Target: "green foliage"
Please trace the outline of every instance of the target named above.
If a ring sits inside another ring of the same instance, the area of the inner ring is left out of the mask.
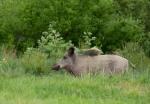
[[[131,42],[138,41],[140,39],[141,39],[143,32],[142,27],[138,22],[140,21],[136,21],[131,18],[126,18],[122,17],[115,20],[112,20],[107,22],[104,27],[103,32],[104,35],[103,35],[100,37],[102,42],[102,49],[105,51],[103,52],[115,50],[116,49],[121,48],[128,42],[133,41]]]
[[[16,54],[15,50],[11,49],[8,49],[4,47],[3,46],[0,50],[0,75],[6,75],[10,76],[11,75],[15,76],[16,75],[20,75],[24,73],[24,70],[20,62],[20,58],[19,60],[16,56]]]
[[[96,37],[93,37],[91,32],[84,32],[84,34],[79,41],[78,45],[79,43],[79,48],[91,48],[89,47],[93,44],[91,43],[96,40]]]
[[[56,31],[53,27],[54,23],[50,23],[49,27],[47,31],[43,32],[43,35],[39,41],[38,39],[38,50],[40,50],[42,52],[46,53],[48,55],[48,59],[47,59],[49,63],[50,66],[52,66],[56,61],[57,60],[64,55],[65,52],[68,47],[72,46],[72,45],[71,41],[67,42],[66,43],[62,37],[61,37],[59,32]]]
[[[38,49],[42,51],[43,52],[47,53],[48,54],[50,58],[58,58],[62,56],[68,47],[72,45],[70,40],[68,43],[64,41],[62,37],[61,37],[59,32],[58,32],[53,28],[53,24],[50,24],[48,30],[48,31],[43,32],[43,35],[39,41],[38,39]]]
[[[146,54],[146,55],[150,57],[150,47],[149,49],[150,45],[150,32],[146,34],[145,34],[142,39],[141,38],[140,44],[144,50],[144,51]]]
[[[92,43],[92,45],[97,45],[98,47],[102,46],[103,51],[107,51],[114,50],[117,48],[121,48],[126,42],[130,41],[134,41],[134,37],[139,37],[139,34],[143,32],[143,29],[149,32],[149,5],[148,7],[149,1],[147,0],[101,0],[96,1],[90,0],[70,0],[66,2],[65,0],[45,0],[43,3],[43,0],[21,0],[23,1],[17,0],[1,0],[0,3],[0,44],[6,43],[10,44],[14,44],[18,50],[22,50],[22,51],[26,49],[26,47],[33,46],[37,46],[37,40],[44,34],[41,34],[46,28],[51,20],[56,22],[55,29],[58,30],[65,41],[71,40],[76,45],[80,45],[81,42],[83,33],[85,31],[91,32],[94,35],[92,36],[97,38],[95,42]],[[143,27],[144,24],[144,29]]]
[[[133,17],[136,21],[137,19],[140,20],[144,27],[144,31],[145,33],[143,37],[142,38],[142,42],[139,43],[142,45],[142,46],[145,52],[148,56],[150,56],[150,52],[148,47],[150,46],[149,43],[150,37],[149,39],[150,25],[150,0],[114,0],[117,6],[118,6],[118,10],[119,14],[125,17],[132,16],[132,19]]]
[[[139,19],[144,23],[145,27],[145,31],[150,31],[150,24],[149,26],[150,22],[148,18],[150,17],[149,13],[150,15],[149,11],[150,7],[149,4],[150,6],[150,1],[148,0],[113,0],[115,1],[117,6],[118,6],[118,13],[119,11],[120,15],[127,16],[125,17],[131,16],[136,19]]]
[[[44,73],[48,73],[50,69],[50,66],[55,63],[57,59],[61,57],[69,46],[72,45],[71,42],[65,42],[62,37],[61,37],[59,32],[58,32],[53,28],[53,24],[54,23],[50,24],[48,30],[44,32],[43,31],[43,35],[39,41],[38,39],[38,48],[27,48],[27,49],[23,56],[21,60],[22,64],[25,69],[26,72],[38,74]]]
[[[27,46],[24,45],[31,45],[26,43],[28,42],[29,41],[28,37],[30,35],[28,32],[28,35],[26,33],[28,28],[29,28],[24,21],[24,18],[22,16],[24,8],[25,10],[26,5],[28,2],[28,0],[21,0],[23,1],[17,0],[1,0],[0,3],[0,11],[1,9],[0,14],[0,44],[4,44],[3,43],[7,44],[11,44],[15,45],[18,50],[23,50],[23,48]]]
[[[34,74],[48,73],[49,69],[49,65],[47,59],[47,55],[44,53],[43,53],[36,49],[32,48],[28,48],[24,54],[21,59],[22,66],[24,67],[25,71],[26,72]]]
[[[129,60],[129,62],[134,64],[136,69],[134,70],[141,72],[146,71],[148,75],[150,72],[150,66],[149,62],[150,64],[150,59],[146,56],[142,47],[137,43],[128,43],[124,48],[124,49],[120,51],[121,54]]]

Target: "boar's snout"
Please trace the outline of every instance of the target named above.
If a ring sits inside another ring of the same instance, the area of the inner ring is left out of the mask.
[[[52,69],[58,71],[60,69],[60,65],[56,64],[55,63],[52,67]]]

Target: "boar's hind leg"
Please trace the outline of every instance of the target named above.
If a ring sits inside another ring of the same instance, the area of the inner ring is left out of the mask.
[[[108,65],[108,69],[107,69],[111,75],[112,74],[115,73],[116,69],[115,71],[115,62],[111,61]]]

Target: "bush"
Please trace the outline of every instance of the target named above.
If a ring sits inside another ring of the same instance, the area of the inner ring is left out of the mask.
[[[65,0],[37,0],[9,0],[2,0],[0,3],[0,44],[7,43],[15,45],[17,49],[22,51],[26,49],[26,47],[33,46],[37,46],[37,40],[41,37],[41,33],[45,30],[49,23],[49,21],[55,21],[56,23],[55,29],[58,30],[65,41],[71,40],[75,45],[79,45],[79,40],[82,40],[82,36],[84,31],[88,31],[93,33],[93,37],[97,37],[96,43],[93,42],[92,45],[96,45],[100,46],[102,44],[103,51],[107,51],[122,47],[122,44],[127,43],[125,42],[132,41],[132,37],[140,35],[138,30],[143,30],[143,26],[139,25],[137,18],[134,18],[135,15],[129,15],[125,16],[126,12],[127,11],[123,12],[121,8],[124,7],[125,10],[127,8],[123,6],[118,6],[120,5],[114,2],[119,0],[101,0],[95,1],[91,0],[85,1],[87,0],[71,0],[66,2]],[[135,6],[138,10],[133,14],[136,14],[139,10],[138,6],[143,8],[141,10],[146,6],[140,6],[140,4],[146,5],[144,4],[146,3],[141,0],[136,2],[137,5]],[[128,1],[127,4],[134,4],[135,1],[132,3]],[[127,1],[131,0],[129,0],[124,0],[119,2]],[[139,14],[144,15],[141,11]],[[134,6],[131,5],[131,10]],[[148,18],[147,16],[143,18]],[[139,19],[143,22],[139,17]],[[130,11],[130,5],[129,8]]]
[[[63,55],[67,48],[68,47],[73,44],[70,43],[72,42],[65,42],[58,32],[54,29],[52,24],[50,24],[48,30],[44,32],[43,31],[43,35],[39,41],[38,39],[38,47],[36,48],[27,48],[27,49],[22,58],[22,64],[25,69],[26,72],[31,73],[39,74],[44,73],[48,73],[52,64],[54,64],[54,62]]]
[[[62,56],[62,54],[67,48],[68,47],[72,45],[71,41],[68,42],[68,43],[64,41],[64,40],[60,35],[60,33],[56,31],[53,27],[53,23],[51,24],[50,22],[50,24],[47,31],[43,32],[43,35],[39,41],[38,39],[38,49],[44,52],[49,54],[50,57],[55,57],[53,56],[60,57],[61,54]]]
[[[148,31],[150,31],[150,20],[148,18],[150,17],[150,13],[149,11],[150,7],[149,4],[150,6],[150,1],[148,0],[114,0],[116,4],[115,5],[119,8],[117,9],[120,15],[127,17],[131,16],[135,19],[137,19],[141,20],[144,25],[145,29],[143,30]]]
[[[130,41],[134,42],[140,40],[142,36],[143,32],[142,25],[138,24],[141,22],[139,21],[134,20],[131,18],[127,18],[121,17],[117,19],[113,19],[107,22],[104,27],[103,31],[103,35],[101,36],[100,37],[102,45],[102,49],[104,52],[111,51],[115,50],[119,48],[123,48],[127,42],[132,42]]]
[[[44,73],[48,73],[49,69],[50,69],[49,66],[47,59],[47,55],[46,54],[41,52],[37,49],[32,48],[28,48],[21,59],[22,66],[24,67],[26,73],[39,74]]]
[[[59,32],[56,31],[53,27],[54,24],[53,23],[49,25],[48,31],[43,32],[43,35],[39,41],[38,39],[38,48],[40,51],[45,53],[48,54],[49,60],[52,66],[52,62],[53,64],[58,58],[62,57],[62,56],[65,52],[68,47],[71,46],[72,46],[72,45],[71,41],[67,42],[66,43],[62,37],[61,37]]]
[[[79,43],[79,48],[90,48],[92,44],[92,42],[96,40],[96,37],[92,36],[92,33],[90,32],[84,32],[84,33],[81,39],[80,38],[78,45]]]

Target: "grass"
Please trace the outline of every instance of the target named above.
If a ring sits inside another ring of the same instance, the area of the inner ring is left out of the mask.
[[[48,60],[40,56],[43,54],[38,54],[32,53],[33,57],[26,58],[22,57],[17,57],[11,53],[13,52],[5,49],[2,51],[0,51],[0,104],[149,104],[150,102],[150,59],[144,55],[143,51],[139,48],[133,44],[129,44],[125,49],[121,51],[121,54],[126,57],[134,64],[135,64],[136,68],[129,72],[122,75],[114,75],[112,76],[100,74],[91,76],[89,75],[78,77],[71,76],[70,74],[61,72],[55,72],[49,71],[49,61],[53,61],[52,59]],[[26,72],[26,69],[35,71],[43,67],[45,61],[48,62],[48,68],[44,68],[49,72],[38,74],[34,74],[30,72]],[[27,66],[26,68],[21,62],[23,58]],[[45,60],[39,61],[41,58]],[[29,58],[31,59],[29,63]]]
[[[89,75],[82,77],[78,78],[67,74],[61,73],[53,73],[48,75],[42,76],[27,75],[11,77],[9,76],[0,76],[0,100],[1,104],[149,104],[150,100],[150,77],[148,73],[132,75],[134,74],[126,74],[122,76],[118,75],[113,76],[103,75],[89,76]]]

